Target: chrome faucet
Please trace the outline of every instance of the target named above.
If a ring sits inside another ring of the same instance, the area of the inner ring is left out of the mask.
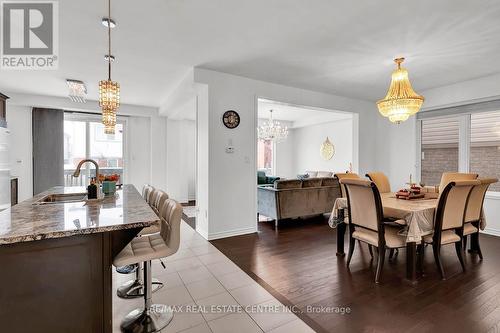
[[[98,191],[98,198],[100,194],[99,178],[100,174],[99,171],[99,167],[96,161],[91,159],[84,159],[79,162],[74,173],[73,172],[73,177],[79,177],[82,165],[87,162],[91,163],[95,165],[96,180]]]

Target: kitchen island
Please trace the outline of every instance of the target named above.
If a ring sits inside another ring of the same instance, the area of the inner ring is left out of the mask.
[[[112,260],[142,228],[158,223],[158,217],[132,185],[125,185],[114,194],[99,200],[85,200],[83,187],[56,187],[10,208],[0,212],[0,318],[1,332],[112,332]]]

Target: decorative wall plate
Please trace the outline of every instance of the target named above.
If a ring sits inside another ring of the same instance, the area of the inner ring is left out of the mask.
[[[223,123],[227,128],[232,129],[236,128],[239,125],[240,121],[240,117],[238,113],[236,111],[232,110],[227,110],[229,111],[224,112],[222,119]]]
[[[329,160],[333,157],[335,152],[335,148],[333,144],[330,141],[328,137],[327,137],[325,141],[322,144],[320,148],[320,153],[321,157],[325,160]]]

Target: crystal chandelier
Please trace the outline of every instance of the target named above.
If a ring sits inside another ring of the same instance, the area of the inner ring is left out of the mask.
[[[273,120],[273,116],[272,114],[273,110],[270,110],[270,116],[268,121],[263,125],[262,125],[257,128],[258,134],[258,139],[262,141],[272,141],[279,142],[286,139],[288,135],[288,129],[286,126],[282,126],[279,122]]]
[[[397,65],[397,69],[393,71],[390,87],[385,98],[377,102],[377,106],[382,116],[388,117],[390,121],[398,124],[408,119],[412,115],[416,114],[420,109],[424,100],[423,96],[417,94],[413,89],[409,80],[407,69],[401,67],[401,64],[404,60],[404,58],[398,58],[394,60]]]
[[[102,122],[105,127],[105,134],[115,134],[116,116],[116,112],[120,104],[120,88],[119,83],[111,80],[111,63],[114,59],[111,53],[111,28],[115,26],[114,22],[111,18],[111,0],[108,0],[108,17],[103,19],[102,22],[108,29],[108,53],[105,57],[108,63],[108,79],[99,81],[99,105],[102,111]]]

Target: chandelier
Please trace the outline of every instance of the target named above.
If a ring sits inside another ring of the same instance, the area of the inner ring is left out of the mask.
[[[400,123],[407,120],[410,116],[416,114],[420,109],[424,101],[424,97],[416,93],[413,89],[409,80],[407,69],[401,67],[401,64],[404,60],[404,58],[398,58],[394,60],[397,65],[397,69],[393,71],[390,87],[384,99],[378,101],[377,104],[378,109],[382,116],[388,117],[391,122],[399,124]]]
[[[286,126],[282,126],[279,122],[273,120],[273,116],[272,114],[273,110],[270,110],[270,116],[268,121],[262,125],[257,128],[258,134],[258,139],[262,141],[272,141],[279,142],[286,139],[288,135],[288,129]]]
[[[111,80],[111,62],[115,59],[111,52],[111,28],[115,26],[115,22],[111,18],[111,0],[108,0],[108,18],[103,18],[102,22],[108,29],[108,53],[105,57],[108,63],[108,79],[99,81],[99,105],[102,111],[102,122],[105,127],[105,134],[115,134],[116,116],[116,112],[120,104],[120,88],[119,83]]]

